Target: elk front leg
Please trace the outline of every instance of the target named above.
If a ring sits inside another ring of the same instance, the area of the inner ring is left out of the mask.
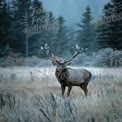
[[[68,86],[68,89],[67,96],[69,96],[72,88],[72,86]]]
[[[65,91],[65,87],[67,86],[61,85],[62,95],[63,96]]]

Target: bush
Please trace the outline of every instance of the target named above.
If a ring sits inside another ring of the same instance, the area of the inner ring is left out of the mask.
[[[88,53],[83,53],[79,55],[79,56],[74,59],[72,65],[77,66],[75,65],[85,66],[89,66],[106,67],[117,67],[122,66],[122,51],[116,50],[114,50],[110,48],[104,48],[106,49],[102,49],[97,52],[92,52],[91,55],[86,54]],[[14,54],[13,53],[11,54],[6,58],[1,58],[0,61],[1,66],[32,66],[30,67],[37,66],[43,67],[46,66],[52,66],[52,64],[50,60],[47,60],[41,59],[35,56],[29,57],[23,58],[25,57],[23,57],[19,54],[18,53]]]
[[[25,58],[24,66],[41,66],[42,67],[47,66],[51,66],[51,61],[47,60],[41,59],[35,56],[31,56],[33,57],[29,57]]]
[[[97,66],[101,67],[99,66],[112,67],[117,67],[122,66],[122,57],[121,59],[122,55],[122,51],[116,50],[114,51],[113,49],[109,48],[104,48],[106,49],[102,49],[97,52],[94,52],[90,55],[86,55],[88,54],[84,53],[79,56],[73,61],[73,65],[77,65],[78,64],[84,66]]]

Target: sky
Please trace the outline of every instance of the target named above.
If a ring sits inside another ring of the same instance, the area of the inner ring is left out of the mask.
[[[93,18],[96,18],[93,20],[96,20],[100,15],[102,11],[103,7],[106,3],[110,2],[112,0],[41,0],[43,3],[44,7],[46,10],[47,11],[52,11],[55,17],[63,16],[66,21],[67,25],[70,26],[75,26],[77,22],[78,23],[79,23],[82,17],[82,15],[88,5],[91,7],[91,10]]]

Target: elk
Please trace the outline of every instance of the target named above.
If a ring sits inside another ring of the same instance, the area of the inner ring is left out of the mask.
[[[49,46],[47,46],[47,43],[44,48],[42,47],[41,46],[41,50],[45,50],[44,49],[46,50],[46,54],[50,57],[49,58],[52,62],[52,64],[56,66],[56,68],[55,75],[61,86],[62,96],[64,95],[65,89],[67,86],[68,88],[67,96],[69,96],[73,86],[78,86],[83,90],[85,95],[87,96],[88,90],[87,91],[87,86],[90,80],[92,75],[88,70],[84,69],[76,69],[68,67],[67,66],[71,65],[72,62],[74,58],[78,56],[78,55],[82,53],[82,52],[78,46],[79,45],[76,45],[76,49],[75,53],[71,59],[67,60],[65,60],[61,58],[57,57],[52,54],[51,58],[48,54],[49,54]]]

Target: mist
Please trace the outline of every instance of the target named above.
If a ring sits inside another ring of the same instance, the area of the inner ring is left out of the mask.
[[[97,18],[101,15],[102,11],[103,8],[105,4],[106,4],[111,1],[109,0],[77,0],[77,2],[74,0],[42,0],[44,6],[47,11],[51,11],[54,15],[56,17],[63,16],[66,21],[66,24],[69,26],[75,26],[77,22],[78,23],[81,19],[81,17],[87,6],[89,5],[91,8],[92,15],[94,19],[94,21],[98,19]]]

